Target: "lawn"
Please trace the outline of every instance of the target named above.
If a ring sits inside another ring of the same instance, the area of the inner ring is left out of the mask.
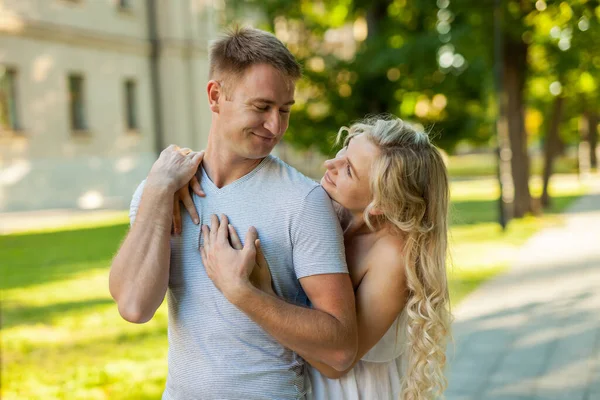
[[[448,156],[448,168],[450,173],[453,177],[496,176],[497,172],[497,159],[494,152],[488,153],[457,155]],[[567,152],[568,154],[558,156],[555,160],[553,168],[554,173],[565,174],[576,173],[578,168],[578,160],[576,155],[571,152]],[[542,153],[534,153],[530,155],[531,175],[541,175],[543,170],[544,156]]]
[[[166,375],[167,337],[167,315],[164,303],[152,321],[143,325],[128,324],[120,318],[108,292],[108,269],[111,258],[127,230],[126,216],[108,226],[70,226],[59,231],[18,234],[0,237],[2,349],[1,399],[159,399]],[[454,304],[486,280],[505,269],[513,259],[519,246],[536,231],[547,225],[561,223],[557,213],[584,191],[573,176],[559,177],[553,181],[552,193],[556,198],[554,209],[542,218],[529,218],[512,222],[506,232],[501,231],[495,221],[497,190],[493,179],[463,180],[452,184],[452,224],[451,235],[452,261],[449,273]],[[539,192],[539,180],[532,180],[533,192]]]
[[[560,213],[586,191],[585,186],[579,182],[575,175],[556,175],[551,182],[550,193],[553,198],[552,207],[540,217],[529,216],[523,219],[511,221],[504,233],[497,222],[498,198],[499,189],[493,178],[480,178],[473,180],[462,180],[453,182],[451,188],[451,218],[449,275],[452,303],[456,304],[466,295],[486,280],[503,271],[514,261],[519,249],[531,235],[543,228],[562,223]],[[531,195],[540,196],[542,183],[538,176],[530,180]]]

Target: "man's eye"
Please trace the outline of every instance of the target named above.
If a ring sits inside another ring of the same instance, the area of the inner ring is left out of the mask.
[[[270,106],[262,106],[264,107],[258,106],[256,106],[254,107],[260,111],[267,111],[269,107]]]
[[[290,110],[286,109],[282,109],[281,108],[280,113],[285,114],[289,114],[290,112]]]

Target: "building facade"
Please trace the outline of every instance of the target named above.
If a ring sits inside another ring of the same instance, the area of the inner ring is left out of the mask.
[[[219,4],[214,0],[0,0],[0,212],[62,208],[127,208],[134,189],[147,174],[159,151],[171,142],[196,149],[205,147],[210,120],[205,91],[208,72],[208,45],[216,35]]]

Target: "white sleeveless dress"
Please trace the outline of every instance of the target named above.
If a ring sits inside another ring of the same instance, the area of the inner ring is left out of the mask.
[[[398,399],[400,394],[402,377],[406,370],[406,360],[404,356],[406,345],[407,313],[403,311],[376,345],[366,354],[360,360],[353,369],[340,379],[329,379],[325,377],[317,370],[308,365],[308,375],[312,388],[312,392],[307,394],[307,400],[379,400]]]

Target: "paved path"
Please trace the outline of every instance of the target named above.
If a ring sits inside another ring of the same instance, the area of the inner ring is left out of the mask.
[[[540,232],[523,247],[517,262],[509,272],[485,284],[470,296],[455,310],[454,336],[456,344],[449,349],[450,364],[448,370],[449,386],[446,396],[448,400],[600,400],[600,186],[595,182],[592,194],[578,200],[568,211],[565,225]]]
[[[65,226],[86,224],[95,225],[103,223],[114,223],[115,220],[120,220],[127,221],[128,210],[86,210],[64,209],[48,210],[0,213],[0,235],[5,235],[14,233],[52,229],[58,229]]]

